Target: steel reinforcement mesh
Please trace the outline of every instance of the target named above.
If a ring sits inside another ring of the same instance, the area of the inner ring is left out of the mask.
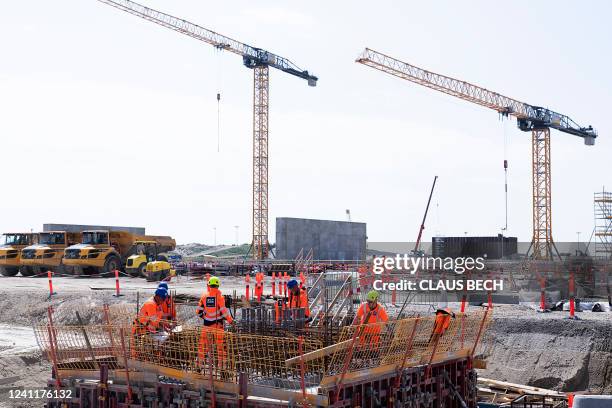
[[[478,311],[467,314],[457,314],[442,335],[433,334],[435,316],[419,317],[359,326],[342,327],[338,342],[327,347],[319,340],[306,337],[283,337],[231,332],[184,324],[162,333],[141,333],[132,330],[131,325],[114,323],[86,325],[41,325],[34,328],[37,340],[43,354],[57,369],[60,374],[67,370],[98,370],[101,364],[107,364],[110,369],[156,370],[164,375],[186,378],[198,378],[237,383],[239,373],[246,373],[250,383],[277,388],[295,390],[320,386],[324,379],[384,366],[395,367],[406,367],[470,355],[482,338],[491,319],[491,311]]]
[[[450,359],[471,354],[477,344],[482,338],[491,319],[491,311],[479,311],[466,314],[457,313],[450,321],[448,328],[440,335],[434,334],[435,316],[417,317],[359,326],[350,326],[342,328],[338,343],[334,346],[330,361],[326,366],[326,376],[331,376],[390,365],[407,367],[422,364],[427,364],[434,358]]]
[[[197,326],[179,326],[166,333],[141,333],[132,330],[131,326],[100,324],[81,326],[68,326],[44,325],[35,327],[35,335],[45,358],[57,366],[59,372],[71,370],[98,370],[101,364],[106,364],[112,369],[153,369],[159,367],[177,370],[184,374],[208,380],[211,376],[216,380],[237,383],[239,373],[246,373],[250,383],[277,388],[300,390],[302,377],[306,388],[319,385],[324,370],[323,361],[313,361],[295,366],[286,366],[285,360],[320,349],[322,342],[302,337],[293,338],[234,333]],[[176,372],[159,370],[161,374],[171,374]]]

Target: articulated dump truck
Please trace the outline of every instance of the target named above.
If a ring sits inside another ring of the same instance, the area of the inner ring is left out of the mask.
[[[160,251],[165,252],[174,250],[176,246],[175,240],[168,236],[153,236],[141,235],[125,231],[103,230],[82,231],[82,239],[80,244],[73,245],[65,249],[63,263],[65,272],[73,275],[90,274],[101,274],[105,276],[111,276],[114,270],[123,270],[128,257],[137,253],[138,249],[138,243],[144,241],[154,241],[159,245]]]
[[[81,232],[53,231],[46,231],[38,233],[38,243],[24,248],[21,252],[21,276],[28,276],[37,275],[50,270],[56,273],[64,273],[64,267],[63,263],[64,251],[66,248],[81,242]]]
[[[37,234],[33,233],[6,233],[2,235],[3,241],[0,245],[0,274],[4,276],[15,276],[20,272],[21,266],[21,250],[35,243],[37,239]]]

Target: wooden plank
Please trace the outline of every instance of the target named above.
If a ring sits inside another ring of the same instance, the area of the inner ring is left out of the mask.
[[[361,379],[364,377],[385,375],[392,372],[396,372],[400,365],[399,363],[394,363],[373,368],[351,372],[345,375],[344,381],[353,381]],[[467,357],[470,353],[469,348],[455,352],[446,352],[436,353],[430,363],[434,364],[450,360]],[[328,388],[335,385],[340,378],[340,374],[337,375],[324,377],[321,382],[320,386],[323,388]],[[406,365],[405,368],[413,366],[423,365],[430,361],[428,355],[423,355],[423,360],[426,361],[415,365]]]
[[[557,396],[564,397],[566,394],[547,389],[525,385],[501,381],[480,377],[479,376],[478,382],[486,385],[492,388],[496,388],[509,390],[521,394],[528,394],[546,396]]]
[[[302,356],[295,357],[285,360],[286,366],[290,366],[294,364],[297,364],[301,361],[308,362],[320,358],[324,357],[344,348],[348,347],[352,343],[353,339],[351,339],[338,343],[307,353]],[[357,336],[357,341],[359,338]]]

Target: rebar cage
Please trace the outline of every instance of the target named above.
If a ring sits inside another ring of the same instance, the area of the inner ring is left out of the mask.
[[[140,333],[126,323],[129,319],[120,315],[121,308],[110,309],[105,307],[101,312],[107,314],[95,324],[77,325],[56,325],[51,321],[33,328],[44,358],[52,362],[57,378],[75,372],[98,371],[103,364],[110,369],[124,372],[149,371],[185,382],[196,381],[200,384],[226,383],[237,384],[245,375],[249,384],[299,393],[325,395],[325,390],[371,371],[382,373],[418,365],[429,365],[445,360],[473,355],[491,319],[491,312],[486,309],[455,316],[441,335],[432,334],[436,316],[409,318],[380,323],[340,328],[338,342],[327,346],[315,336],[293,335],[288,331],[285,337],[246,333],[237,333],[208,328],[178,321],[170,331],[159,333]],[[129,316],[134,317],[133,309],[125,305],[125,311],[132,310]]]

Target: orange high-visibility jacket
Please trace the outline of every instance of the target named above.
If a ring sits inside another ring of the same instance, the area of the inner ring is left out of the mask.
[[[256,285],[261,286],[263,284],[264,276],[263,272],[258,272],[255,277],[256,279]]]
[[[245,276],[245,283],[248,284],[250,283],[250,275],[247,273]]]
[[[144,303],[141,308],[137,317],[134,322],[136,327],[142,331],[155,332],[157,329],[162,318],[162,312],[161,307],[157,305],[153,296],[146,301]]]
[[[289,308],[293,309],[294,308],[305,308],[305,317],[310,317],[310,311],[308,302],[307,291],[304,289],[300,289],[299,295],[294,295],[290,290],[289,297]]]
[[[433,333],[438,334],[443,334],[449,326],[450,324],[451,319],[451,315],[444,313],[437,313],[436,316],[434,326]]]
[[[225,300],[220,290],[216,288],[209,287],[203,294],[199,301],[198,306],[196,309],[196,314],[202,318],[205,326],[222,325],[224,319],[228,321],[228,323],[232,323],[233,319],[229,311],[225,305]]]
[[[370,309],[369,303],[363,303],[359,308],[357,312],[357,316],[356,322],[362,324],[368,324],[375,323],[384,322],[388,321],[388,316],[386,311],[379,303],[374,309]],[[369,313],[368,321],[366,322],[363,321],[368,314]]]

